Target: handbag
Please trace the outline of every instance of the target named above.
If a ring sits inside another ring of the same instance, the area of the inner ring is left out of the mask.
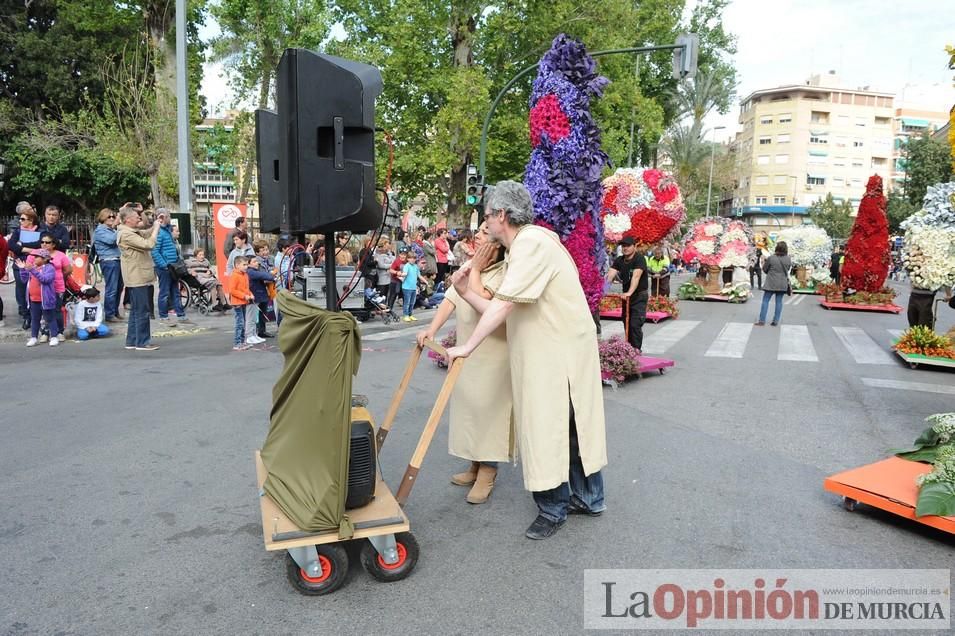
[[[178,280],[188,274],[188,269],[183,259],[179,258],[178,260],[169,264],[169,269],[173,277]]]

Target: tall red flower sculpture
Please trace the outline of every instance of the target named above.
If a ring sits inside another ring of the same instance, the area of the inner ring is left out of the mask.
[[[878,292],[883,288],[887,276],[890,259],[889,233],[886,212],[886,199],[883,193],[882,178],[874,174],[869,179],[847,244],[844,263],[841,270],[843,287],[857,291]]]

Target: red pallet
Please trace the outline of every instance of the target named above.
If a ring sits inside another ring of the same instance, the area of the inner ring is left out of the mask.
[[[857,502],[866,504],[955,535],[955,517],[925,516],[916,518],[915,512],[918,496],[918,487],[915,482],[917,476],[932,471],[931,465],[907,460],[895,456],[870,464],[832,475],[824,480],[823,489],[844,496],[844,506],[849,510],[854,510]]]
[[[827,309],[833,309],[875,312],[892,313],[899,314],[903,308],[892,303],[884,305],[865,305],[848,303],[834,302],[824,300],[820,302],[821,306]]]

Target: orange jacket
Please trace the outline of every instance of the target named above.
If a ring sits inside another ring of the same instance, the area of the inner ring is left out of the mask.
[[[229,278],[229,286],[230,304],[234,306],[243,306],[248,304],[253,298],[249,285],[249,279],[247,274],[237,271],[233,271]]]

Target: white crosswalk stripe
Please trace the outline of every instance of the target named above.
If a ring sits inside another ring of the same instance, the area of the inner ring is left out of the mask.
[[[702,322],[681,319],[667,323],[644,338],[642,352],[650,354],[660,354],[665,352],[674,345],[686,336],[696,327]]]
[[[876,364],[893,365],[897,363],[885,346],[877,343],[863,330],[857,327],[833,327],[834,332],[856,362],[860,364]]]
[[[893,342],[901,337],[904,332],[904,330],[894,329],[887,329],[887,331],[891,334]]]
[[[904,390],[910,390],[935,393],[955,395],[955,387],[951,386],[927,383],[863,377],[861,380],[864,385],[875,388],[884,388]]]
[[[725,325],[717,337],[706,352],[704,356],[711,357],[742,358],[753,327],[753,323],[740,323],[730,322]]]
[[[781,325],[777,360],[795,361],[818,362],[818,358],[806,325]]]

